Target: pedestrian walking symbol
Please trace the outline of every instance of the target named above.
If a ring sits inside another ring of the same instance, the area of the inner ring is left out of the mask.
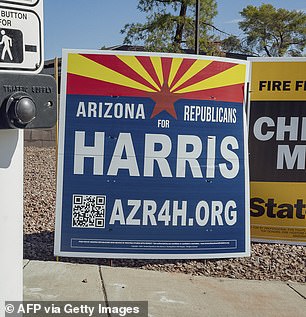
[[[0,63],[22,63],[24,58],[23,55],[23,35],[21,31],[20,30],[10,29],[1,29],[0,34]]]
[[[12,39],[8,36],[6,35],[5,30],[2,30],[1,32],[2,38],[0,44],[0,45],[3,44],[3,46],[4,46],[2,51],[1,60],[5,60],[5,57],[6,53],[8,54],[11,61],[13,60],[12,54],[11,51],[12,43]]]

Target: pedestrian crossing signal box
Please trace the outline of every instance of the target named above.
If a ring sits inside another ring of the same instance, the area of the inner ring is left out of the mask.
[[[57,102],[56,83],[54,78],[50,75],[36,74],[14,74],[2,73],[0,77],[0,129],[32,129],[51,128],[56,124],[57,112]]]

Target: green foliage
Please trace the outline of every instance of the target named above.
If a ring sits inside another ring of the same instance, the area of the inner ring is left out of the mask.
[[[227,52],[242,52],[243,50],[240,39],[234,35],[230,35],[230,36],[224,39],[221,44],[222,45],[222,49]]]
[[[282,8],[278,9],[269,4],[264,4],[259,7],[249,5],[240,12],[240,13],[244,20],[238,23],[240,28],[246,35],[245,42],[240,42],[240,49],[251,52],[255,55],[276,56],[283,56],[287,55],[292,56],[300,56],[305,48],[306,40],[306,15],[301,11],[294,10],[290,11]],[[239,45],[235,48],[239,49]]]
[[[194,49],[195,41],[195,10],[196,0],[139,0],[138,9],[147,14],[146,23],[136,23],[126,24],[121,31],[125,35],[124,44],[144,45],[147,50],[151,51],[174,52],[180,52],[184,49]],[[217,5],[215,0],[200,0],[201,5],[200,16],[200,50],[207,52],[209,54],[216,54],[218,50],[214,44],[215,38],[209,32],[212,27],[212,21],[217,13]]]

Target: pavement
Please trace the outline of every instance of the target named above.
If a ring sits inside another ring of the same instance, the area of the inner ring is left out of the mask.
[[[83,264],[76,264],[57,262],[45,262],[24,260],[24,301],[98,301],[109,303],[116,301],[148,301],[148,317],[228,317],[275,317],[306,317],[306,284],[290,282],[243,280],[194,276],[178,273],[169,273],[127,268],[122,268]]]

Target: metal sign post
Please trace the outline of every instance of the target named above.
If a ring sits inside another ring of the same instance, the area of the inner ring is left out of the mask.
[[[23,130],[15,128],[25,128],[28,122],[26,108],[19,113],[12,113],[8,106],[12,101],[12,109],[25,107],[24,101],[30,101],[33,109],[38,109],[32,117],[37,117],[39,110],[37,101],[42,99],[40,91],[34,96],[32,81],[34,74],[38,74],[43,66],[43,0],[21,0],[17,1],[0,1],[0,79],[2,87],[0,95],[0,123],[4,120],[6,113],[5,108],[8,112],[8,126],[0,125],[0,249],[1,258],[0,267],[0,317],[5,316],[4,301],[11,301],[22,300],[22,291],[23,230]],[[21,75],[29,74],[26,81]],[[35,86],[46,86],[45,82]],[[21,121],[26,125],[20,126]]]
[[[4,302],[11,300],[22,300],[22,276],[23,242],[23,130],[0,130],[0,194],[0,252],[1,256],[0,269],[0,279],[1,283],[0,292],[0,316],[4,317]]]

